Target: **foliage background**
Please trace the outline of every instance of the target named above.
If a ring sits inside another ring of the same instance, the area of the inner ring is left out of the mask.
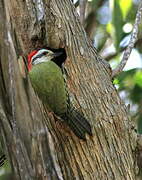
[[[85,13],[85,18],[83,24],[84,27],[88,36],[89,37],[101,56],[110,63],[112,68],[115,68],[120,61],[122,57],[123,52],[129,41],[137,10],[139,1],[137,0],[88,0],[87,3]],[[134,123],[134,127],[138,132],[142,134],[142,57],[141,59],[142,53],[142,29],[140,24],[139,31],[139,35],[135,47],[132,52],[129,60],[123,72],[114,80],[114,84],[118,90],[122,99],[123,99],[126,105],[128,105],[128,109],[130,112]],[[0,168],[0,180],[5,180],[10,178],[9,173],[10,175],[10,167],[7,161],[6,161],[5,165]],[[79,1],[74,0],[74,4],[78,13],[79,13]]]

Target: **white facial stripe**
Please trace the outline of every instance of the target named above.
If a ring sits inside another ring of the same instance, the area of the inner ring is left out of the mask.
[[[50,61],[50,59],[49,59],[45,56],[40,57],[42,58],[38,58],[31,63],[34,65],[45,62]]]

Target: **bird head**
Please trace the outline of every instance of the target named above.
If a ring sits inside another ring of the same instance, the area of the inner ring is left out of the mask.
[[[40,50],[35,50],[31,52],[28,56],[28,71],[29,71],[32,69],[32,65],[33,66],[40,63],[50,61],[55,58],[61,55],[63,53],[61,52],[52,52],[51,50],[45,49],[38,49]]]

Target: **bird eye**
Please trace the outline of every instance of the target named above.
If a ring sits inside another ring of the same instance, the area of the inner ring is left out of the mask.
[[[43,52],[43,56],[44,55],[48,54],[48,52]]]

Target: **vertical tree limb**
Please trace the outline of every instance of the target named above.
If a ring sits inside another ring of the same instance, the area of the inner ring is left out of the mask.
[[[88,0],[81,0],[79,1],[80,15],[80,20],[83,25],[85,18],[85,12],[87,1]]]

